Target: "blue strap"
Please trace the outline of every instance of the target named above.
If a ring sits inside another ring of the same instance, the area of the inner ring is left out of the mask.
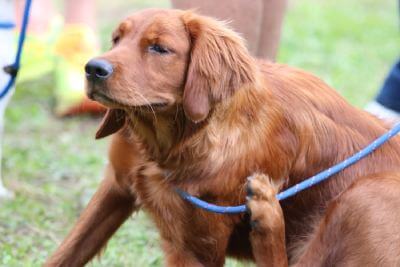
[[[28,23],[29,19],[29,15],[31,7],[32,0],[27,0],[25,4],[23,19],[22,23],[21,32],[19,37],[17,51],[14,63],[12,65],[8,66],[7,67],[7,68],[13,70],[10,72],[10,76],[11,76],[9,81],[1,92],[0,95],[0,99],[4,97],[12,87],[14,85],[16,78],[18,70],[19,70],[22,52],[23,46],[25,40]]]
[[[283,200],[326,180],[330,177],[334,175],[370,154],[394,136],[400,132],[400,123],[374,141],[366,147],[357,153],[343,161],[295,185],[276,195],[278,200]],[[248,211],[245,205],[235,206],[219,206],[208,203],[185,192],[177,189],[177,193],[183,198],[197,207],[211,212],[223,214],[234,214]]]
[[[16,26],[14,22],[10,22],[4,21],[6,22],[0,22],[0,29],[12,29]]]

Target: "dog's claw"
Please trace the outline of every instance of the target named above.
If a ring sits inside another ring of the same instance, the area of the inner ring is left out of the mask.
[[[249,182],[246,187],[246,192],[247,196],[246,199],[248,200],[247,198],[251,198],[254,194],[254,193],[252,189],[249,184]]]
[[[250,226],[252,230],[259,228],[259,221],[257,220],[251,220],[250,222]]]
[[[247,194],[246,199],[247,203],[246,204],[247,212],[250,216],[250,225],[252,229],[258,232],[269,232],[274,231],[271,229],[283,229],[284,225],[284,221],[282,211],[278,199],[275,197],[278,190],[274,185],[274,184],[268,176],[261,174],[254,174],[248,181],[246,187]]]

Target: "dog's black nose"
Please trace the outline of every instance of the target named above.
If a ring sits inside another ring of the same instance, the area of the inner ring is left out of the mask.
[[[85,70],[87,79],[94,82],[99,81],[103,81],[107,79],[113,72],[113,67],[111,63],[106,60],[102,59],[91,59],[85,66]]]

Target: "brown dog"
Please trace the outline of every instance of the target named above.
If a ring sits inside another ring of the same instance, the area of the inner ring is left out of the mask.
[[[380,121],[348,104],[332,89],[312,75],[286,66],[259,61],[250,57],[241,39],[220,22],[188,12],[176,10],[147,10],[134,15],[122,22],[113,35],[113,49],[86,65],[89,97],[107,105],[109,109],[97,134],[98,138],[114,133],[110,150],[110,160],[105,179],[67,238],[47,262],[47,266],[82,266],[98,253],[115,231],[135,210],[142,208],[150,214],[159,229],[167,266],[222,266],[227,255],[242,259],[255,260],[258,266],[284,266],[291,262],[301,266],[400,266],[400,141],[397,137],[371,155],[327,181],[280,203],[274,197],[275,193],[335,164],[356,152],[387,130]],[[247,203],[252,215],[218,215],[195,208],[180,197],[174,189],[179,188],[210,202],[220,205],[240,205],[246,201],[246,177],[255,174],[249,185],[250,196]]]

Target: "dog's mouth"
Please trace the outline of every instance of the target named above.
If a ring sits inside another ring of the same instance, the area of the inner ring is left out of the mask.
[[[90,92],[88,95],[88,97],[92,100],[96,101],[108,107],[113,108],[117,108],[122,106],[120,103],[106,95],[100,92]]]
[[[153,109],[161,110],[169,105],[165,102],[154,102],[156,103],[151,103],[140,105],[133,106],[134,109],[139,110],[143,109],[143,110],[147,111],[155,110]]]
[[[89,98],[111,108],[128,108],[133,109],[139,111],[148,112],[152,112],[156,110],[162,110],[169,106],[170,105],[166,102],[156,102],[152,103],[150,102],[145,104],[133,105],[128,105],[124,103],[122,103],[100,92],[92,92],[88,94]]]

